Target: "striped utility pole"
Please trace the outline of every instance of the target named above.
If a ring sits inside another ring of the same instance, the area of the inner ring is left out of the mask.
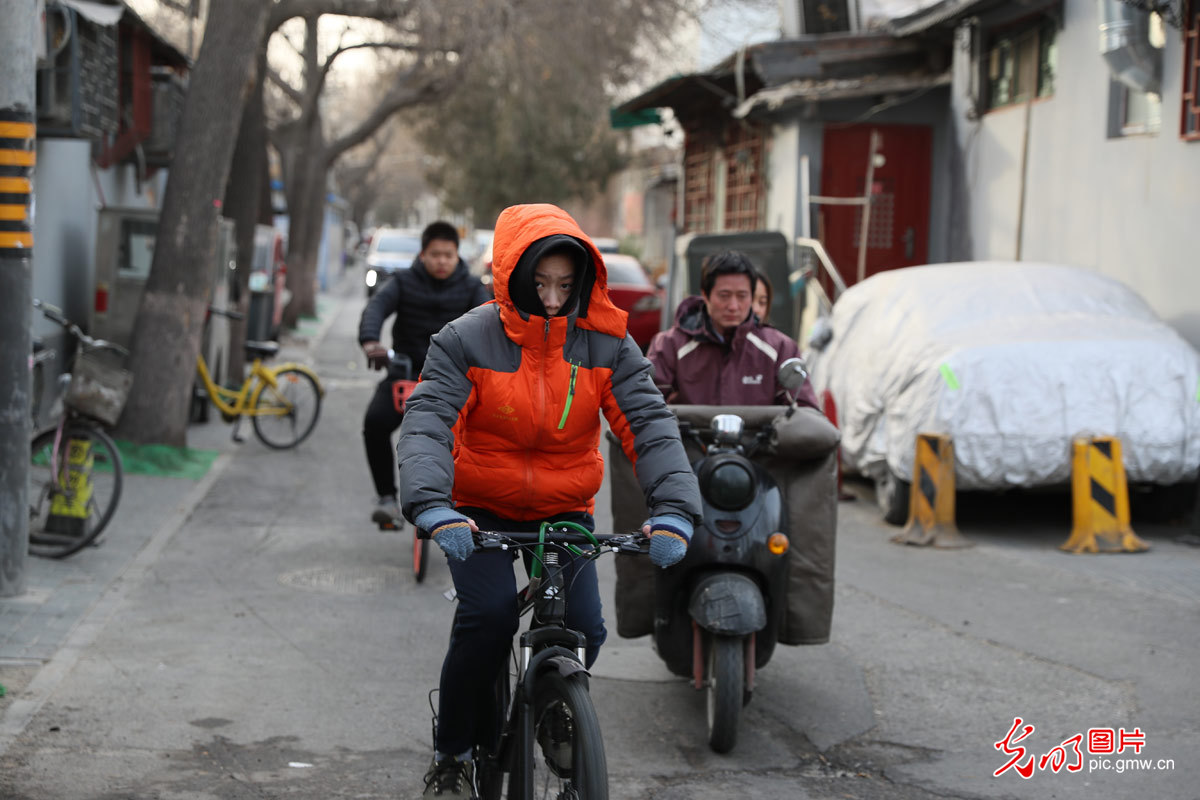
[[[0,598],[24,593],[29,526],[28,514],[30,421],[30,389],[31,261],[33,242],[33,173],[36,155],[35,37],[40,30],[34,0],[0,0],[0,85]]]

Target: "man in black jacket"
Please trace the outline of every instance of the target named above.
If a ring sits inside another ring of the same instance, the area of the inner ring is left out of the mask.
[[[424,364],[430,338],[449,322],[492,298],[478,278],[470,274],[466,264],[458,255],[459,236],[454,226],[439,220],[427,226],[422,233],[422,250],[410,268],[399,271],[371,297],[361,316],[358,339],[373,369],[387,368],[389,374],[377,387],[365,413],[363,435],[367,458],[378,498],[373,505],[371,519],[383,529],[399,529],[403,524],[396,497],[395,458],[390,436],[400,425],[403,416],[395,407],[393,386],[397,380],[416,379]],[[382,325],[393,313],[396,317],[392,327],[393,349],[396,354],[408,355],[412,365],[411,373],[389,361],[387,348],[380,343]]]

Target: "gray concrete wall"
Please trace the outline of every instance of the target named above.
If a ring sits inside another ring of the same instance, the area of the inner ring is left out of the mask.
[[[87,319],[94,288],[92,270],[96,232],[95,194],[90,177],[91,144],[87,141],[75,139],[39,139],[37,143],[37,168],[35,172],[35,245],[33,257],[33,296],[61,307],[70,319],[82,321]],[[35,334],[60,334],[59,328],[35,315]]]
[[[1193,345],[1200,347],[1200,269],[1196,269],[1196,227],[1200,217],[1200,142],[1185,142],[1178,136],[1182,69],[1181,32],[1169,27],[1163,56],[1162,129],[1156,134],[1108,139],[1109,72],[1098,51],[1098,11],[1092,0],[1065,0],[1064,25],[1058,36],[1058,71],[1054,95],[1031,104],[992,111],[973,122],[965,115],[968,61],[956,48],[955,121],[964,169],[972,253],[975,259],[1006,259],[1016,257],[1022,176],[1021,165],[1026,119],[1029,128],[1021,259],[1083,265],[1124,281],[1138,292]]]
[[[98,210],[101,206],[118,207],[153,208],[160,206],[167,172],[161,169],[139,185],[132,165],[120,165],[104,170],[94,169],[91,162],[92,144],[86,139],[44,138],[37,141],[35,244],[33,259],[33,296],[62,307],[69,318],[84,325],[90,317],[94,297]],[[56,333],[53,324],[35,321],[35,332]]]

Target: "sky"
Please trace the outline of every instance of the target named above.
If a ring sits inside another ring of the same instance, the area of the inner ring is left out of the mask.
[[[780,10],[777,2],[744,2],[720,5],[706,14],[701,22],[701,30],[696,69],[707,69],[743,46],[776,39],[780,36]]]

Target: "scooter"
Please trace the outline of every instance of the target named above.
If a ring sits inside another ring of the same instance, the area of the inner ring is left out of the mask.
[[[692,679],[695,689],[706,689],[708,739],[711,749],[722,754],[731,750],[736,744],[740,711],[752,698],[757,670],[768,664],[778,640],[786,605],[789,554],[788,513],[785,493],[772,475],[753,459],[776,436],[776,427],[791,418],[797,407],[793,400],[789,407],[740,407],[712,416],[706,428],[697,416],[713,407],[674,406],[682,437],[703,454],[691,464],[699,482],[703,505],[703,522],[696,528],[685,558],[678,565],[656,572],[654,638],[657,651],[672,672]],[[794,392],[808,377],[799,358],[786,360],[780,367],[780,383]]]

